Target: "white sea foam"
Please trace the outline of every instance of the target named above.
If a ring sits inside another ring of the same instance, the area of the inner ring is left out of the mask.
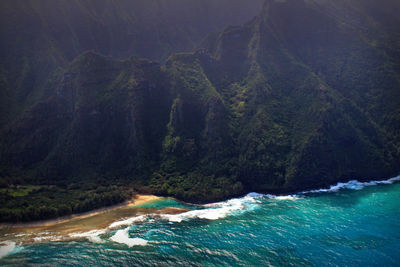
[[[392,184],[395,182],[400,181],[400,175],[386,180],[374,180],[367,182],[360,182],[356,180],[352,180],[345,183],[340,182],[327,188],[311,190],[303,191],[296,194],[286,195],[282,195],[262,194],[253,192],[248,194],[247,197],[260,198],[269,198],[279,200],[296,200],[304,197],[304,195],[312,193],[336,192],[342,189],[360,190],[368,186],[372,186],[382,184]]]
[[[250,192],[252,193],[248,193],[247,196],[249,197],[258,198],[263,197],[266,195],[254,192]]]
[[[16,237],[20,237],[29,235],[26,233],[21,233],[16,235],[14,236]]]
[[[106,233],[106,230],[92,230],[87,232],[75,233],[70,234],[68,235],[72,238],[85,238],[94,243],[102,243],[106,242],[104,240],[100,238],[100,234],[101,235]]]
[[[17,246],[15,242],[11,241],[3,241],[5,242],[0,242],[0,259],[8,255],[12,254],[17,253],[24,248],[22,247]]]
[[[51,241],[59,241],[65,238],[63,236],[53,235],[47,235],[45,236],[41,236],[35,237],[32,239],[36,242]]]
[[[299,195],[276,195],[266,194],[265,196],[268,198],[270,198],[278,200],[296,200],[302,197]]]
[[[223,202],[214,203],[203,205],[204,209],[193,210],[178,214],[164,214],[160,215],[161,219],[167,220],[171,222],[180,222],[188,220],[197,218],[202,219],[215,220],[223,218],[236,213],[241,213],[253,209],[258,205],[259,201],[254,197],[247,195],[247,196],[240,198],[231,199]]]
[[[136,222],[144,222],[147,218],[147,216],[145,215],[140,215],[138,216],[133,217],[123,220],[114,222],[109,225],[108,228],[112,229],[115,228],[120,228],[118,227],[130,225]]]
[[[116,233],[109,239],[111,240],[118,243],[125,244],[130,247],[135,246],[143,246],[147,245],[148,241],[144,239],[140,238],[130,238],[129,235],[129,227],[127,227],[127,228],[116,231]]]
[[[159,218],[173,223],[185,221],[193,219],[198,219],[215,220],[224,218],[231,215],[237,215],[254,209],[259,205],[261,198],[269,198],[279,200],[295,200],[303,198],[308,194],[315,193],[336,192],[342,189],[360,190],[368,186],[384,184],[392,184],[400,180],[400,174],[399,176],[384,180],[374,180],[367,182],[361,182],[354,180],[344,183],[338,183],[329,187],[324,189],[310,190],[291,195],[274,195],[268,194],[250,193],[241,198],[236,198],[221,202],[202,205],[200,209],[192,210],[178,214],[153,214],[141,215],[118,221],[111,223],[106,229],[75,233],[68,234],[70,238],[85,238],[94,243],[102,243],[106,241],[99,236],[115,228],[131,225],[138,222],[154,222],[154,220]],[[148,241],[141,238],[129,238],[129,228],[117,230],[114,235],[109,239],[118,243],[125,244],[130,247],[137,245],[143,246],[147,245]],[[16,253],[24,248],[16,246],[16,243],[11,241],[5,241],[0,244],[0,258],[10,254]],[[64,236],[57,236],[50,232],[43,232],[42,235],[35,237],[33,241],[52,241],[63,240]],[[24,236],[26,234],[18,234],[16,237]]]
[[[373,186],[381,184],[392,184],[397,181],[400,181],[400,175],[396,177],[395,177],[385,180],[374,180],[367,182],[360,182],[356,180],[352,180],[345,183],[340,182],[335,185],[330,186],[330,188],[322,189],[310,190],[301,192],[300,194],[318,193],[327,192],[336,192],[342,189],[359,190],[360,190],[368,186]]]
[[[303,196],[297,194],[287,195],[279,195],[267,194],[263,194],[252,192],[247,195],[247,196],[255,198],[268,198],[278,200],[296,200],[300,198],[303,198]]]

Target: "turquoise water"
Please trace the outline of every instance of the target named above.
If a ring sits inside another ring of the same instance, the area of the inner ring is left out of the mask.
[[[270,195],[249,194],[245,197],[208,205],[199,206],[183,204],[170,199],[165,199],[142,206],[146,208],[183,207],[191,210],[180,214],[156,214],[142,215],[120,222],[107,230],[94,233],[95,237],[64,241],[57,241],[17,244],[0,260],[0,265],[81,266],[173,266],[177,265],[196,266],[376,266],[400,266],[400,185],[398,177],[381,184],[351,182],[315,192],[308,192],[297,195],[278,197]]]

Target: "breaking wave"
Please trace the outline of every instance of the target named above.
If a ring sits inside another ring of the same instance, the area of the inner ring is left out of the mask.
[[[246,211],[253,210],[258,206],[260,202],[257,198],[259,196],[254,196],[250,194],[240,198],[236,198],[221,202],[214,203],[202,205],[200,205],[198,209],[188,211],[177,214],[153,214],[141,215],[133,217],[119,221],[114,222],[108,226],[108,229],[112,229],[117,228],[124,226],[132,225],[133,223],[144,222],[149,219],[157,219],[166,220],[170,222],[179,222],[186,221],[192,219],[198,219],[215,220],[227,217],[227,216],[232,215],[240,214]]]
[[[276,195],[266,194],[265,197],[277,200],[296,200],[303,197],[303,196],[295,194],[291,195]]]
[[[240,214],[246,211],[253,210],[259,205],[260,201],[256,199],[256,197],[250,195],[246,195],[245,197],[240,198],[236,198],[221,202],[203,205],[204,209],[193,210],[185,212],[178,214],[164,214],[160,215],[161,219],[167,220],[171,222],[180,222],[192,219],[202,219],[215,220],[219,219],[224,218],[230,215]]]
[[[23,249],[23,247],[17,246],[15,242],[9,241],[3,241],[5,242],[0,242],[0,259],[6,256],[17,253]]]
[[[41,236],[38,236],[33,238],[34,241],[37,242],[54,241],[59,241],[64,239],[64,237],[59,235],[45,235]]]
[[[122,226],[125,226],[130,225],[136,222],[144,222],[147,218],[147,216],[145,215],[139,215],[141,216],[137,216],[126,219],[121,221],[117,221],[112,223],[107,227],[111,229],[115,228],[118,228]]]
[[[104,243],[105,241],[100,238],[100,234],[101,235],[106,233],[106,230],[91,230],[91,231],[79,233],[73,233],[68,235],[72,238],[85,238],[91,242],[96,243]]]
[[[366,187],[384,184],[392,184],[400,180],[400,175],[386,180],[374,180],[367,182],[362,182],[355,180],[351,180],[347,182],[343,183],[340,182],[335,185],[330,186],[329,188],[325,188],[312,190],[302,191],[296,194],[285,195],[281,195],[263,194],[253,192],[248,194],[247,196],[257,198],[268,198],[278,200],[295,200],[303,198],[308,194],[320,193],[324,193],[337,192],[343,189],[356,190],[361,190]]]
[[[143,246],[147,245],[148,241],[144,239],[140,238],[130,238],[129,233],[129,227],[127,227],[127,228],[116,231],[116,233],[109,239],[115,242],[127,245],[128,247],[139,246]]]
[[[330,188],[324,189],[320,189],[304,191],[299,193],[300,194],[320,193],[333,192],[337,192],[340,190],[345,189],[356,190],[360,190],[364,188],[369,186],[373,186],[383,184],[392,184],[398,181],[400,181],[400,175],[396,177],[395,177],[385,180],[374,180],[367,182],[360,182],[356,180],[352,180],[345,183],[340,182],[335,185],[330,186]]]

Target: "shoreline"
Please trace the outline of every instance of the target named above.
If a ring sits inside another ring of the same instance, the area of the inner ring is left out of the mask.
[[[56,218],[44,220],[18,223],[0,223],[0,229],[11,228],[41,227],[47,227],[68,222],[77,219],[82,219],[87,218],[125,207],[134,207],[155,200],[165,198],[173,198],[191,205],[200,205],[226,201],[233,198],[238,198],[246,196],[248,194],[256,191],[250,191],[248,192],[231,196],[227,198],[215,200],[214,202],[205,202],[187,201],[176,198],[172,196],[165,196],[163,195],[159,196],[148,194],[138,194],[133,198],[124,202],[110,206],[97,209],[81,213],[78,213]],[[389,178],[352,179],[340,180],[335,184],[319,187],[304,187],[307,189],[299,190],[268,190],[268,192],[263,191],[255,192],[265,195],[285,196],[316,192],[316,191],[327,192],[332,187],[340,183],[347,183],[354,180],[363,183],[379,182],[378,184],[389,180],[400,181],[400,173],[399,175]]]
[[[9,228],[20,228],[43,227],[47,227],[68,222],[74,219],[83,219],[98,215],[106,212],[118,209],[124,207],[133,207],[144,204],[151,201],[156,200],[163,198],[159,196],[144,194],[138,194],[130,200],[117,204],[85,212],[73,214],[52,219],[43,220],[30,222],[14,223],[0,223],[0,229]]]

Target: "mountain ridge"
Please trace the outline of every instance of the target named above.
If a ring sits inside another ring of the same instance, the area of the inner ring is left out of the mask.
[[[400,32],[388,24],[397,19],[380,15],[392,13],[387,7],[372,8],[377,2],[347,1],[295,0],[280,1],[266,0],[259,16],[240,26],[231,26],[218,33],[210,33],[196,51],[174,54],[167,59],[164,65],[143,59],[116,60],[88,51],[70,63],[68,69],[53,85],[56,93],[31,109],[7,128],[3,136],[8,137],[1,144],[1,162],[3,177],[12,176],[14,167],[32,182],[63,185],[81,180],[96,184],[97,180],[136,188],[140,191],[171,196],[190,202],[210,202],[250,192],[289,193],[324,187],[351,179],[367,180],[372,177],[389,177],[397,175],[400,168],[400,79],[397,54],[400,47],[392,42]],[[386,4],[396,9],[398,5],[393,0],[385,0]]]

